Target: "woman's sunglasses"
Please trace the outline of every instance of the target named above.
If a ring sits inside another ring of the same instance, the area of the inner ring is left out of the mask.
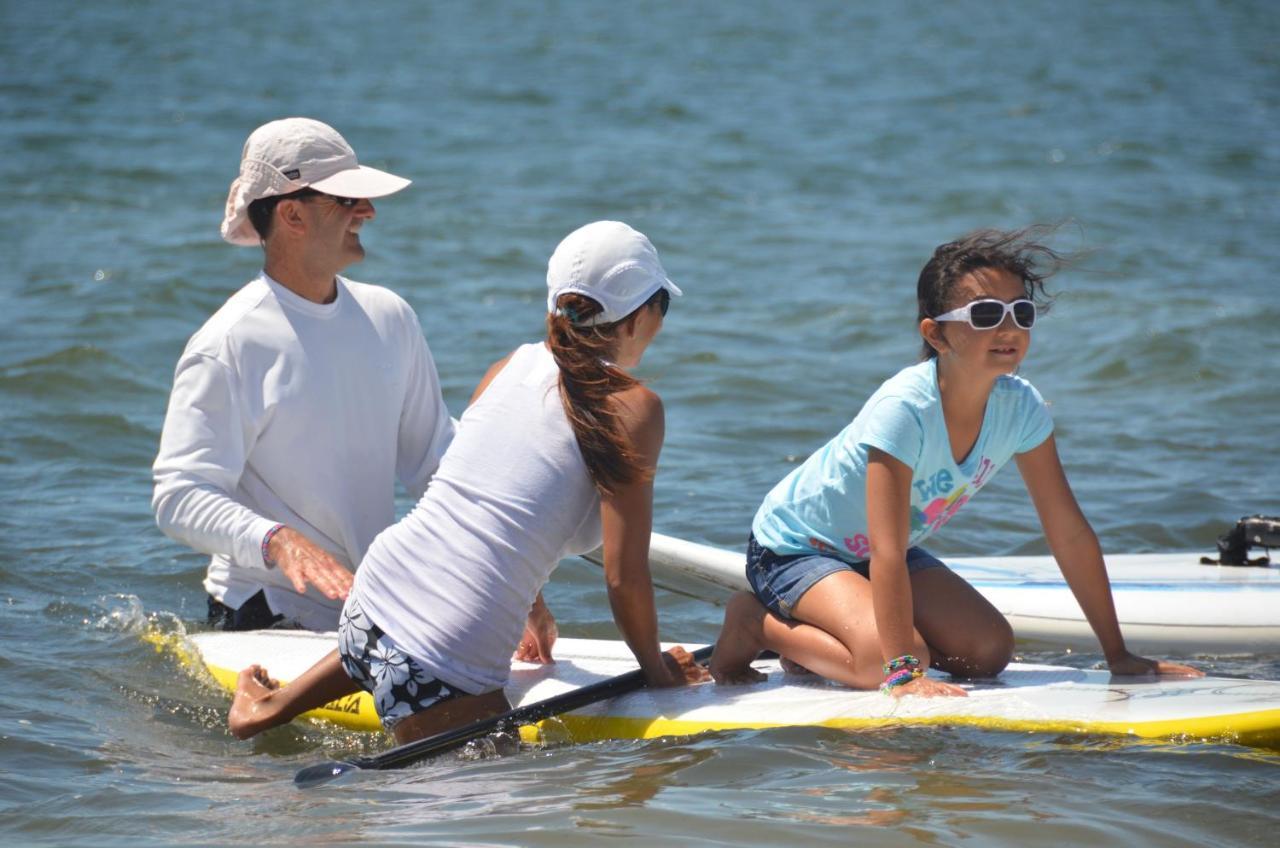
[[[932,320],[939,321],[965,321],[973,328],[979,330],[993,330],[1002,323],[1006,315],[1012,314],[1014,322],[1020,328],[1029,330],[1034,326],[1037,313],[1035,303],[1028,299],[1018,299],[1008,303],[994,299],[980,299],[971,302],[962,307],[937,316]]]
[[[666,288],[660,288],[648,301],[648,303],[657,303],[660,310],[661,316],[665,318],[671,303],[671,294]]]

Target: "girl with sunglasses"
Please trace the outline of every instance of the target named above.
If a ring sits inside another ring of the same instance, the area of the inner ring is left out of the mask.
[[[616,623],[651,686],[673,686],[704,679],[707,673],[681,648],[662,653],[648,561],[654,472],[665,433],[661,399],[630,374],[660,330],[672,295],[682,293],[666,275],[648,238],[623,223],[602,220],[576,230],[559,244],[548,265],[547,338],[521,347],[489,369],[460,420],[457,433],[422,499],[407,516],[377,537],[363,560],[339,621],[338,649],[291,683],[280,688],[259,665],[241,672],[228,721],[231,733],[243,739],[363,687],[371,692],[384,725],[401,744],[508,710],[504,689],[512,658],[549,663],[558,630],[540,592],[560,558],[603,547],[608,596]]]
[[[931,666],[959,678],[996,676],[1010,660],[1015,639],[1007,621],[979,592],[921,547],[1011,459],[1017,464],[1041,521],[1049,546],[1097,637],[1113,674],[1200,675],[1191,667],[1139,657],[1127,651],[1117,620],[1099,542],[1072,494],[1058,456],[1049,411],[1033,385],[1014,374],[1027,353],[1047,277],[1062,265],[1058,254],[1033,240],[1035,230],[1010,232],[979,231],[938,247],[920,274],[917,288],[919,331],[923,339],[922,360],[884,382],[845,429],[775,486],[756,513],[748,542],[747,576],[754,593],[739,592],[730,601],[710,669],[720,683],[749,682],[761,676],[748,665],[762,649],[777,651],[791,671],[809,670],[855,688],[881,688],[887,695],[965,695],[961,687],[922,674]]]

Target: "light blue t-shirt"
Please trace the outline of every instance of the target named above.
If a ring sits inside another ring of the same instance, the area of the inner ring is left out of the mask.
[[[943,415],[934,358],[904,369],[885,382],[868,400],[851,424],[782,480],[767,494],[753,521],[753,533],[760,544],[778,554],[824,553],[855,561],[867,560],[871,554],[866,512],[866,473],[869,450],[876,447],[912,468],[909,545],[917,545],[942,527],[1010,458],[1038,446],[1052,433],[1053,423],[1042,397],[1028,381],[1013,375],[1001,376],[991,391],[978,439],[962,464],[954,462]]]

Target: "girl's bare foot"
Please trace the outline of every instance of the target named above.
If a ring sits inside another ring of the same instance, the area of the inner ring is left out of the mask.
[[[228,729],[237,739],[246,739],[274,725],[269,707],[274,694],[280,690],[279,682],[270,678],[265,669],[258,665],[253,665],[240,672],[228,717]]]
[[[708,670],[717,684],[742,684],[762,681],[767,677],[749,666],[763,648],[760,641],[761,623],[767,611],[751,593],[738,591],[730,599],[726,607],[724,624],[717,640]]]

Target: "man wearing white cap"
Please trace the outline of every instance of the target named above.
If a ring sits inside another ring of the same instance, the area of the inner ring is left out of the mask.
[[[204,585],[209,594],[209,623],[230,630],[293,624],[316,630],[334,630],[355,569],[376,535],[394,521],[394,486],[397,478],[415,498],[421,496],[455,430],[441,397],[437,372],[414,311],[388,289],[347,280],[338,273],[364,256],[359,231],[376,213],[370,200],[400,191],[410,181],[358,163],[354,151],[333,128],[308,118],[287,118],[258,127],[244,145],[239,175],[231,186],[221,233],[232,244],[264,247],[264,271],[235,294],[192,336],[179,360],[155,465],[153,506],[159,527],[170,536],[212,556]]]

